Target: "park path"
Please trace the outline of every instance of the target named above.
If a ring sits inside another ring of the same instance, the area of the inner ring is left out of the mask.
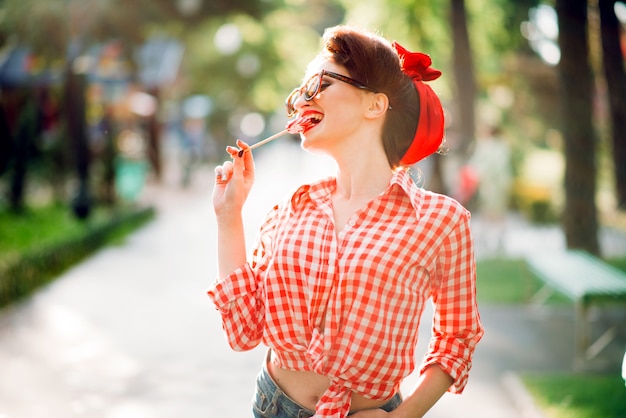
[[[222,335],[219,319],[205,292],[215,273],[215,226],[210,201],[212,174],[210,169],[200,169],[189,188],[180,188],[176,163],[171,166],[160,184],[149,183],[141,200],[157,206],[157,218],[119,245],[106,248],[68,271],[26,300],[0,312],[0,418],[180,418],[228,418],[249,417],[254,381],[264,355],[263,347],[244,353],[234,353],[228,347]],[[532,416],[532,405],[524,402],[524,392],[519,390],[515,372],[521,370],[567,369],[572,355],[570,333],[572,319],[568,309],[531,311],[523,307],[483,306],[480,311],[487,333],[477,349],[469,384],[464,395],[446,395],[426,417],[445,418],[460,416],[491,418],[524,418]],[[250,237],[270,205],[287,190],[332,168],[327,160],[306,155],[295,143],[278,141],[257,151],[257,181],[246,208],[247,229]],[[510,254],[517,255],[530,248],[556,251],[563,246],[562,235],[556,228],[531,228],[515,216],[510,221],[505,248]],[[611,245],[614,251],[624,251],[623,242],[617,237]],[[424,318],[422,345],[426,344],[428,336],[428,318]],[[417,376],[411,376],[403,387],[408,390]],[[486,249],[476,248],[479,256],[488,256]]]

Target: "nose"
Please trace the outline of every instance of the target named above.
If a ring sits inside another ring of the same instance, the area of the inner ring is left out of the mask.
[[[300,109],[305,106],[308,106],[309,101],[306,100],[305,97],[303,89],[301,89],[294,102],[293,103],[294,109],[298,112],[300,112]]]

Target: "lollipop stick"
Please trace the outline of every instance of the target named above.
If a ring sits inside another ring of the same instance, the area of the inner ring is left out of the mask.
[[[250,151],[285,134],[289,132],[286,128],[285,130],[284,130],[273,135],[269,137],[250,146],[245,150],[240,150],[239,152],[239,156],[241,157],[245,151]]]

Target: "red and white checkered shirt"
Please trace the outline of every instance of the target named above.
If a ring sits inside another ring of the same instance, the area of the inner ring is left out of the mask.
[[[279,367],[295,370],[313,371],[331,379],[331,385],[317,404],[315,417],[345,418],[349,411],[352,391],[372,399],[385,400],[398,391],[402,380],[414,370],[419,323],[425,303],[431,297],[435,308],[429,349],[421,364],[421,371],[435,363],[454,378],[450,391],[460,393],[466,385],[474,348],[483,333],[475,298],[475,266],[468,211],[451,198],[418,188],[405,170],[395,173],[387,189],[354,215],[338,234],[334,228],[331,195],[337,184],[333,178],[300,187],[289,199],[273,208],[261,228],[258,243],[250,261],[210,288],[208,293],[221,313],[225,333],[230,346],[236,350],[250,350],[262,342],[275,352],[274,360]]]

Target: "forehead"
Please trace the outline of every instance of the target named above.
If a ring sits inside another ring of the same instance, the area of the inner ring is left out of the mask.
[[[348,73],[344,67],[330,60],[317,58],[310,62],[308,66],[303,80],[305,81],[322,70],[338,73],[344,75],[348,75]]]

